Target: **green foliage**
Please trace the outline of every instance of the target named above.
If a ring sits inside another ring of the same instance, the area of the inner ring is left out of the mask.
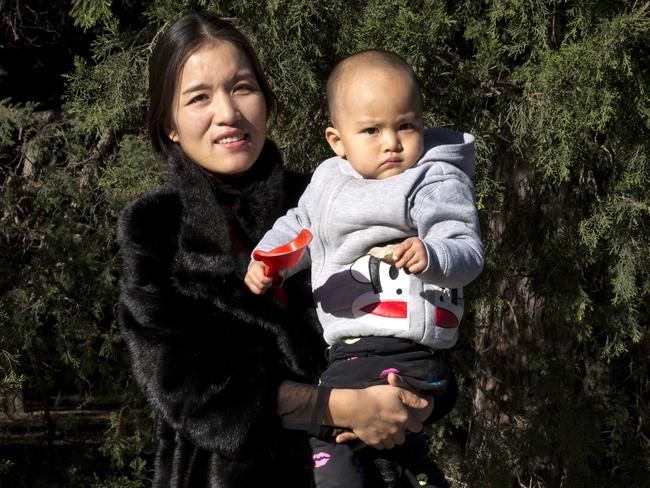
[[[68,101],[65,108],[76,123],[76,128],[84,134],[97,137],[107,128],[136,131],[142,119],[146,104],[146,67],[145,48],[114,53],[104,63],[92,65],[80,58],[75,59],[75,71],[68,76]],[[98,57],[107,56],[102,52]],[[105,46],[98,47],[103,51]]]
[[[97,401],[112,402],[114,412],[101,439],[78,456],[76,466],[51,474],[63,486],[148,486],[153,420],[132,382],[114,315],[119,257],[114,238],[116,219],[125,203],[165,180],[164,164],[151,155],[144,129],[147,58],[157,35],[184,11],[207,7],[230,19],[250,37],[279,101],[270,129],[290,168],[308,171],[330,153],[322,134],[328,124],[323,87],[331,67],[346,53],[372,47],[391,49],[410,61],[422,83],[426,124],[471,131],[477,138],[477,167],[474,177],[487,257],[484,275],[465,290],[468,306],[459,344],[451,353],[461,386],[459,404],[450,416],[431,429],[435,455],[457,487],[646,486],[650,468],[648,445],[649,382],[650,206],[650,35],[650,7],[647,2],[548,0],[447,1],[227,0],[115,2],[74,0],[67,20],[93,34],[89,53],[77,53],[73,69],[64,73],[68,86],[59,111],[47,119],[34,103],[0,102],[0,368],[0,399],[22,386],[28,401],[37,402],[36,390],[45,391],[52,408],[60,397],[76,395],[79,408]],[[29,486],[16,455],[0,450],[0,480],[22,480],[15,486]],[[127,20],[120,10],[139,9],[137,18]]]
[[[14,146],[16,140],[15,133],[29,126],[32,121],[32,115],[35,109],[35,105],[30,103],[24,105],[16,104],[11,104],[9,99],[0,99],[0,149],[5,150]]]
[[[70,12],[71,17],[74,19],[74,25],[87,29],[95,26],[96,24],[106,22],[110,20],[112,16],[110,0],[72,0],[72,6]]]
[[[147,139],[140,136],[127,135],[120,141],[118,154],[115,163],[104,170],[98,179],[98,186],[105,191],[105,195],[112,205],[115,211],[119,212],[128,202],[134,199],[145,191],[160,185],[164,181],[165,169],[163,163],[155,157]]]
[[[2,376],[0,379],[0,405],[6,405],[9,398],[10,393],[16,392],[21,390],[25,381],[25,375],[18,375],[12,371],[6,371],[2,367]]]

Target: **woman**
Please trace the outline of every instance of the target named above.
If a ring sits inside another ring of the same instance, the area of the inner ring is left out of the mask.
[[[229,24],[208,14],[192,14],[179,19],[159,39],[149,61],[149,130],[154,150],[169,161],[168,184],[142,195],[122,213],[117,234],[124,260],[120,299],[120,320],[136,378],[158,415],[158,448],[153,486],[159,487],[248,487],[279,483],[289,487],[312,486],[308,433],[316,434],[323,423],[351,429],[340,440],[358,438],[371,446],[389,448],[403,441],[405,430],[419,431],[432,408],[427,401],[404,389],[398,377],[391,377],[391,384],[359,390],[327,390],[315,387],[324,347],[307,308],[309,289],[288,290],[290,304],[288,313],[276,304],[272,294],[254,296],[242,284],[251,248],[276,219],[295,202],[306,182],[299,176],[284,172],[277,149],[266,137],[266,124],[274,99],[247,38]]]

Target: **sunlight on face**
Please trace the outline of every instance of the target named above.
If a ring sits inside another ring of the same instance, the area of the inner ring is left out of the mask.
[[[167,133],[171,140],[179,144],[187,155],[205,169],[216,174],[233,175],[243,173],[252,167],[261,152],[266,136],[266,101],[258,83],[252,65],[246,55],[229,42],[221,41],[206,45],[189,56],[181,71],[173,102],[172,120],[173,126]]]
[[[354,169],[365,178],[381,179],[401,173],[415,164],[423,153],[423,124],[417,87],[408,75],[396,69],[370,69],[358,70],[340,83],[337,106],[336,127],[327,129],[326,136],[330,145],[337,155],[345,157]]]

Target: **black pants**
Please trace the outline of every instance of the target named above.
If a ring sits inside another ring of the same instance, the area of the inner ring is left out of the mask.
[[[321,377],[321,383],[327,386],[339,388],[363,388],[374,385],[385,384],[387,375],[391,372],[398,373],[419,392],[436,396],[444,393],[449,383],[450,371],[446,363],[427,347],[405,340],[389,337],[366,337],[332,345],[329,355],[330,365]],[[438,488],[449,488],[442,472],[429,456],[430,449],[424,433],[407,433],[405,443],[390,450],[378,450],[368,447],[356,452],[347,444],[336,444],[331,429],[325,429],[320,437],[311,439],[314,463],[314,477],[317,488],[362,488],[366,480],[359,457],[370,457],[372,461],[385,460],[397,465],[401,470],[401,477],[403,486]]]
[[[405,486],[435,488],[449,488],[442,472],[429,456],[429,446],[424,433],[409,433],[404,443],[389,450],[378,450],[367,447],[355,453],[348,444],[338,444],[314,437],[310,442],[313,450],[314,466],[314,480],[317,488],[362,488],[366,480],[359,458],[361,456],[370,456],[373,460],[384,459],[399,466],[402,481]]]

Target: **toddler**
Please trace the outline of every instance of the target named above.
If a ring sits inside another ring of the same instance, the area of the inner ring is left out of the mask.
[[[314,238],[298,266],[288,271],[287,276],[311,265],[313,294],[326,342],[330,345],[329,366],[320,379],[323,386],[343,388],[361,388],[385,382],[389,373],[398,373],[417,392],[434,396],[444,391],[453,376],[437,351],[454,346],[463,309],[462,287],[476,278],[483,268],[483,253],[471,174],[474,167],[474,136],[444,129],[423,129],[422,100],[416,76],[409,65],[394,53],[372,49],[345,58],[332,71],[326,87],[331,125],[324,134],[336,156],[320,164],[296,207],[280,218],[258,244],[257,249],[270,250],[292,240],[302,228],[310,228]],[[320,487],[363,487],[364,477],[351,446],[320,437],[313,440],[316,485]],[[429,457],[425,435],[410,433],[402,445],[375,454],[401,464],[403,475],[415,486],[447,486],[443,476]],[[253,261],[244,280],[253,293],[261,293],[271,286],[271,278],[265,277],[263,263]]]

